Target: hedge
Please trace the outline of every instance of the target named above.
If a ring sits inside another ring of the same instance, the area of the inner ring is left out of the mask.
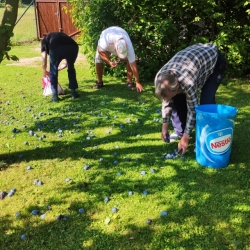
[[[82,42],[85,54],[92,66],[99,35],[103,29],[112,26],[119,26],[125,29],[130,35],[138,59],[141,78],[145,80],[153,79],[157,71],[178,51],[192,44],[200,42],[205,43],[215,43],[221,52],[226,56],[228,63],[228,75],[233,76],[241,76],[250,72],[250,25],[249,27],[250,0],[186,0],[173,1],[171,0],[160,0],[156,1],[144,0],[81,0],[67,0],[71,5],[71,13],[74,23],[82,32]],[[124,67],[114,70],[107,66],[107,72],[117,75],[124,75],[125,71]]]

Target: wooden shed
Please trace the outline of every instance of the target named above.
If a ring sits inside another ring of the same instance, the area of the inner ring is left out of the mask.
[[[39,39],[43,39],[44,35],[46,35],[51,32],[63,32],[70,36],[71,37],[76,40],[77,36],[79,36],[80,32],[74,25],[71,18],[70,13],[65,11],[64,8],[70,9],[71,8],[69,2],[68,4],[66,0],[36,0],[35,3],[35,11],[37,23],[37,35]]]

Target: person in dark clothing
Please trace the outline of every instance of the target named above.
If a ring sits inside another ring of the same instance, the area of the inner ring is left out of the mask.
[[[51,83],[53,96],[52,97],[52,101],[58,101],[58,94],[57,90],[58,80],[58,71],[63,69],[67,67],[68,73],[69,87],[71,91],[72,98],[77,98],[78,96],[75,90],[79,87],[78,86],[74,64],[78,55],[79,48],[77,43],[70,37],[64,33],[60,32],[52,32],[44,37],[41,43],[41,48],[42,64],[43,76],[49,76]],[[50,71],[47,70],[47,55],[49,55],[50,61]],[[67,63],[59,67],[60,62],[65,59]]]

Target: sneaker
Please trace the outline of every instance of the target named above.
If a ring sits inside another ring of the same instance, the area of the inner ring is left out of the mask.
[[[93,89],[98,89],[103,87],[103,81],[99,82],[97,80],[96,83],[93,87]]]
[[[132,90],[136,90],[136,84],[132,82],[127,82],[127,87]]]
[[[175,132],[173,132],[170,136],[170,143],[173,142],[177,141],[177,140],[181,139],[182,136],[180,136]]]

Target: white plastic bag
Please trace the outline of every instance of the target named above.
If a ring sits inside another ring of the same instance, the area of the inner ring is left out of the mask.
[[[53,94],[52,91],[51,84],[49,76],[44,77],[42,79],[42,83],[44,88],[43,93],[44,96],[48,96]],[[58,95],[63,95],[64,93],[64,91],[59,83],[57,85],[58,91]]]

